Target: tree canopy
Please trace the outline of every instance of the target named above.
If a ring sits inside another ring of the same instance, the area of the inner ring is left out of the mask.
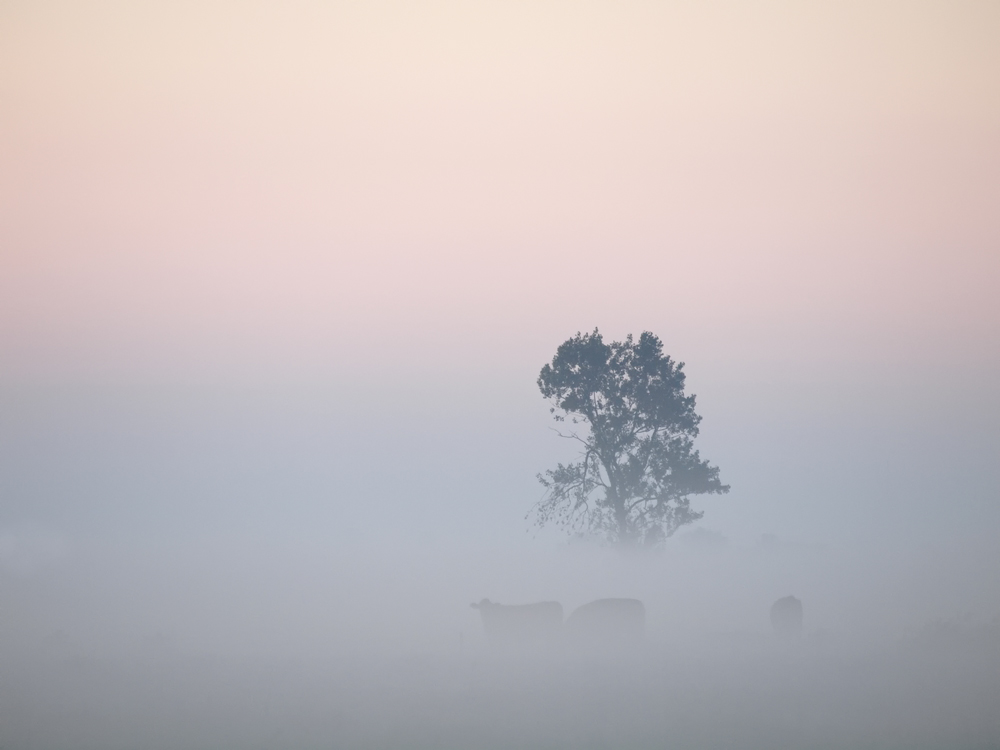
[[[679,527],[701,518],[703,513],[690,509],[690,495],[727,493],[730,487],[721,483],[718,468],[701,459],[693,444],[701,418],[695,413],[695,395],[685,395],[684,365],[665,355],[659,337],[644,331],[636,342],[630,334],[624,341],[606,343],[596,327],[592,334],[578,334],[560,345],[551,363],[543,367],[537,382],[543,397],[549,401],[555,420],[566,425],[558,434],[581,444],[579,460],[537,475],[546,493],[533,510],[537,526],[552,522],[572,532],[586,529],[600,533],[620,545],[653,544],[672,535]]]

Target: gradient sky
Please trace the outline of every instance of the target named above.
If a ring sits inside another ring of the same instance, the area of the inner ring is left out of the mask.
[[[473,360],[481,371],[515,359],[536,367],[567,334],[599,324],[614,336],[649,327],[682,359],[726,366],[749,359],[756,363],[913,362],[932,354],[969,367],[995,366],[1000,303],[994,287],[1000,266],[1000,9],[993,3],[513,3],[63,4],[6,2],[0,10],[0,348],[4,380],[136,380],[321,379],[405,351],[431,370]]]
[[[18,396],[35,387],[330,387],[343,405],[381,387],[393,398],[368,396],[378,417],[419,424],[419,408],[398,417],[407,394],[421,394],[442,435],[492,420],[517,455],[518,496],[489,518],[512,517],[512,529],[534,497],[533,474],[548,462],[532,452],[548,438],[533,378],[564,338],[597,325],[612,338],[651,329],[687,370],[705,416],[704,450],[747,501],[710,500],[723,530],[768,529],[786,519],[798,534],[853,526],[873,497],[888,495],[885,528],[918,490],[926,524],[941,493],[960,487],[962,529],[974,530],[995,503],[1000,319],[1000,5],[991,2],[685,3],[608,2],[344,3],[7,3],[0,4],[0,369],[12,445],[42,464],[52,445],[40,414],[56,409],[50,395]],[[8,486],[7,523],[39,519],[69,528],[97,511],[57,512],[57,483],[44,491],[26,477]],[[82,445],[115,433],[113,410],[87,404],[67,411],[89,428],[59,427]],[[158,391],[133,433],[160,434],[167,396]],[[827,513],[801,510],[806,488],[831,497]],[[866,476],[855,511],[833,509],[854,491],[853,471]],[[178,413],[203,413],[196,398]],[[158,487],[149,474],[132,487]]]

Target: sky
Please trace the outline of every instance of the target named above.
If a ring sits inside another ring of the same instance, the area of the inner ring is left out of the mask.
[[[612,339],[650,329],[685,368],[703,420],[698,446],[733,488],[728,496],[695,499],[704,530],[750,546],[769,533],[802,545],[896,544],[918,559],[924,549],[981,550],[962,571],[1000,571],[989,550],[1000,513],[1000,294],[1000,6],[991,2],[694,3],[602,2],[58,3],[4,1],[0,6],[0,542],[8,570],[65,564],[93,538],[128,544],[212,544],[244,533],[341,545],[532,545],[523,515],[540,496],[534,475],[571,454],[552,432],[534,379],[565,338],[597,327]]]
[[[0,335],[4,382],[326,382],[335,377],[358,378],[402,355],[418,377],[432,379],[455,367],[482,375],[539,366],[566,336],[598,325],[610,335],[653,329],[680,360],[721,373],[740,362],[802,376],[841,366],[898,373],[931,356],[967,372],[995,372],[998,305],[992,283],[997,273],[1000,76],[995,40],[1000,14],[992,3],[705,3],[520,3],[62,4],[6,2],[2,9],[0,56],[3,266]]]

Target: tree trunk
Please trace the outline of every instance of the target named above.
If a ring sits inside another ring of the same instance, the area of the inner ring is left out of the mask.
[[[628,524],[628,517],[624,501],[616,497],[615,500],[615,512],[618,529],[618,542],[620,546],[627,547],[632,546],[634,541]]]

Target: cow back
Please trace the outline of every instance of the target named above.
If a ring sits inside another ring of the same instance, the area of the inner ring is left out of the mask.
[[[801,601],[792,595],[774,601],[770,611],[770,618],[773,630],[776,636],[785,639],[791,639],[800,637],[802,632],[803,618],[803,610]]]
[[[583,605],[576,609],[567,619],[565,627],[566,639],[571,645],[604,650],[620,650],[636,646],[643,641],[645,625],[645,608],[640,600],[615,598],[597,600]]]
[[[479,610],[485,633],[490,644],[495,647],[512,648],[545,645],[555,642],[558,638],[563,622],[563,609],[560,603],[551,601],[519,605],[505,605],[483,600],[477,605],[471,605]]]

